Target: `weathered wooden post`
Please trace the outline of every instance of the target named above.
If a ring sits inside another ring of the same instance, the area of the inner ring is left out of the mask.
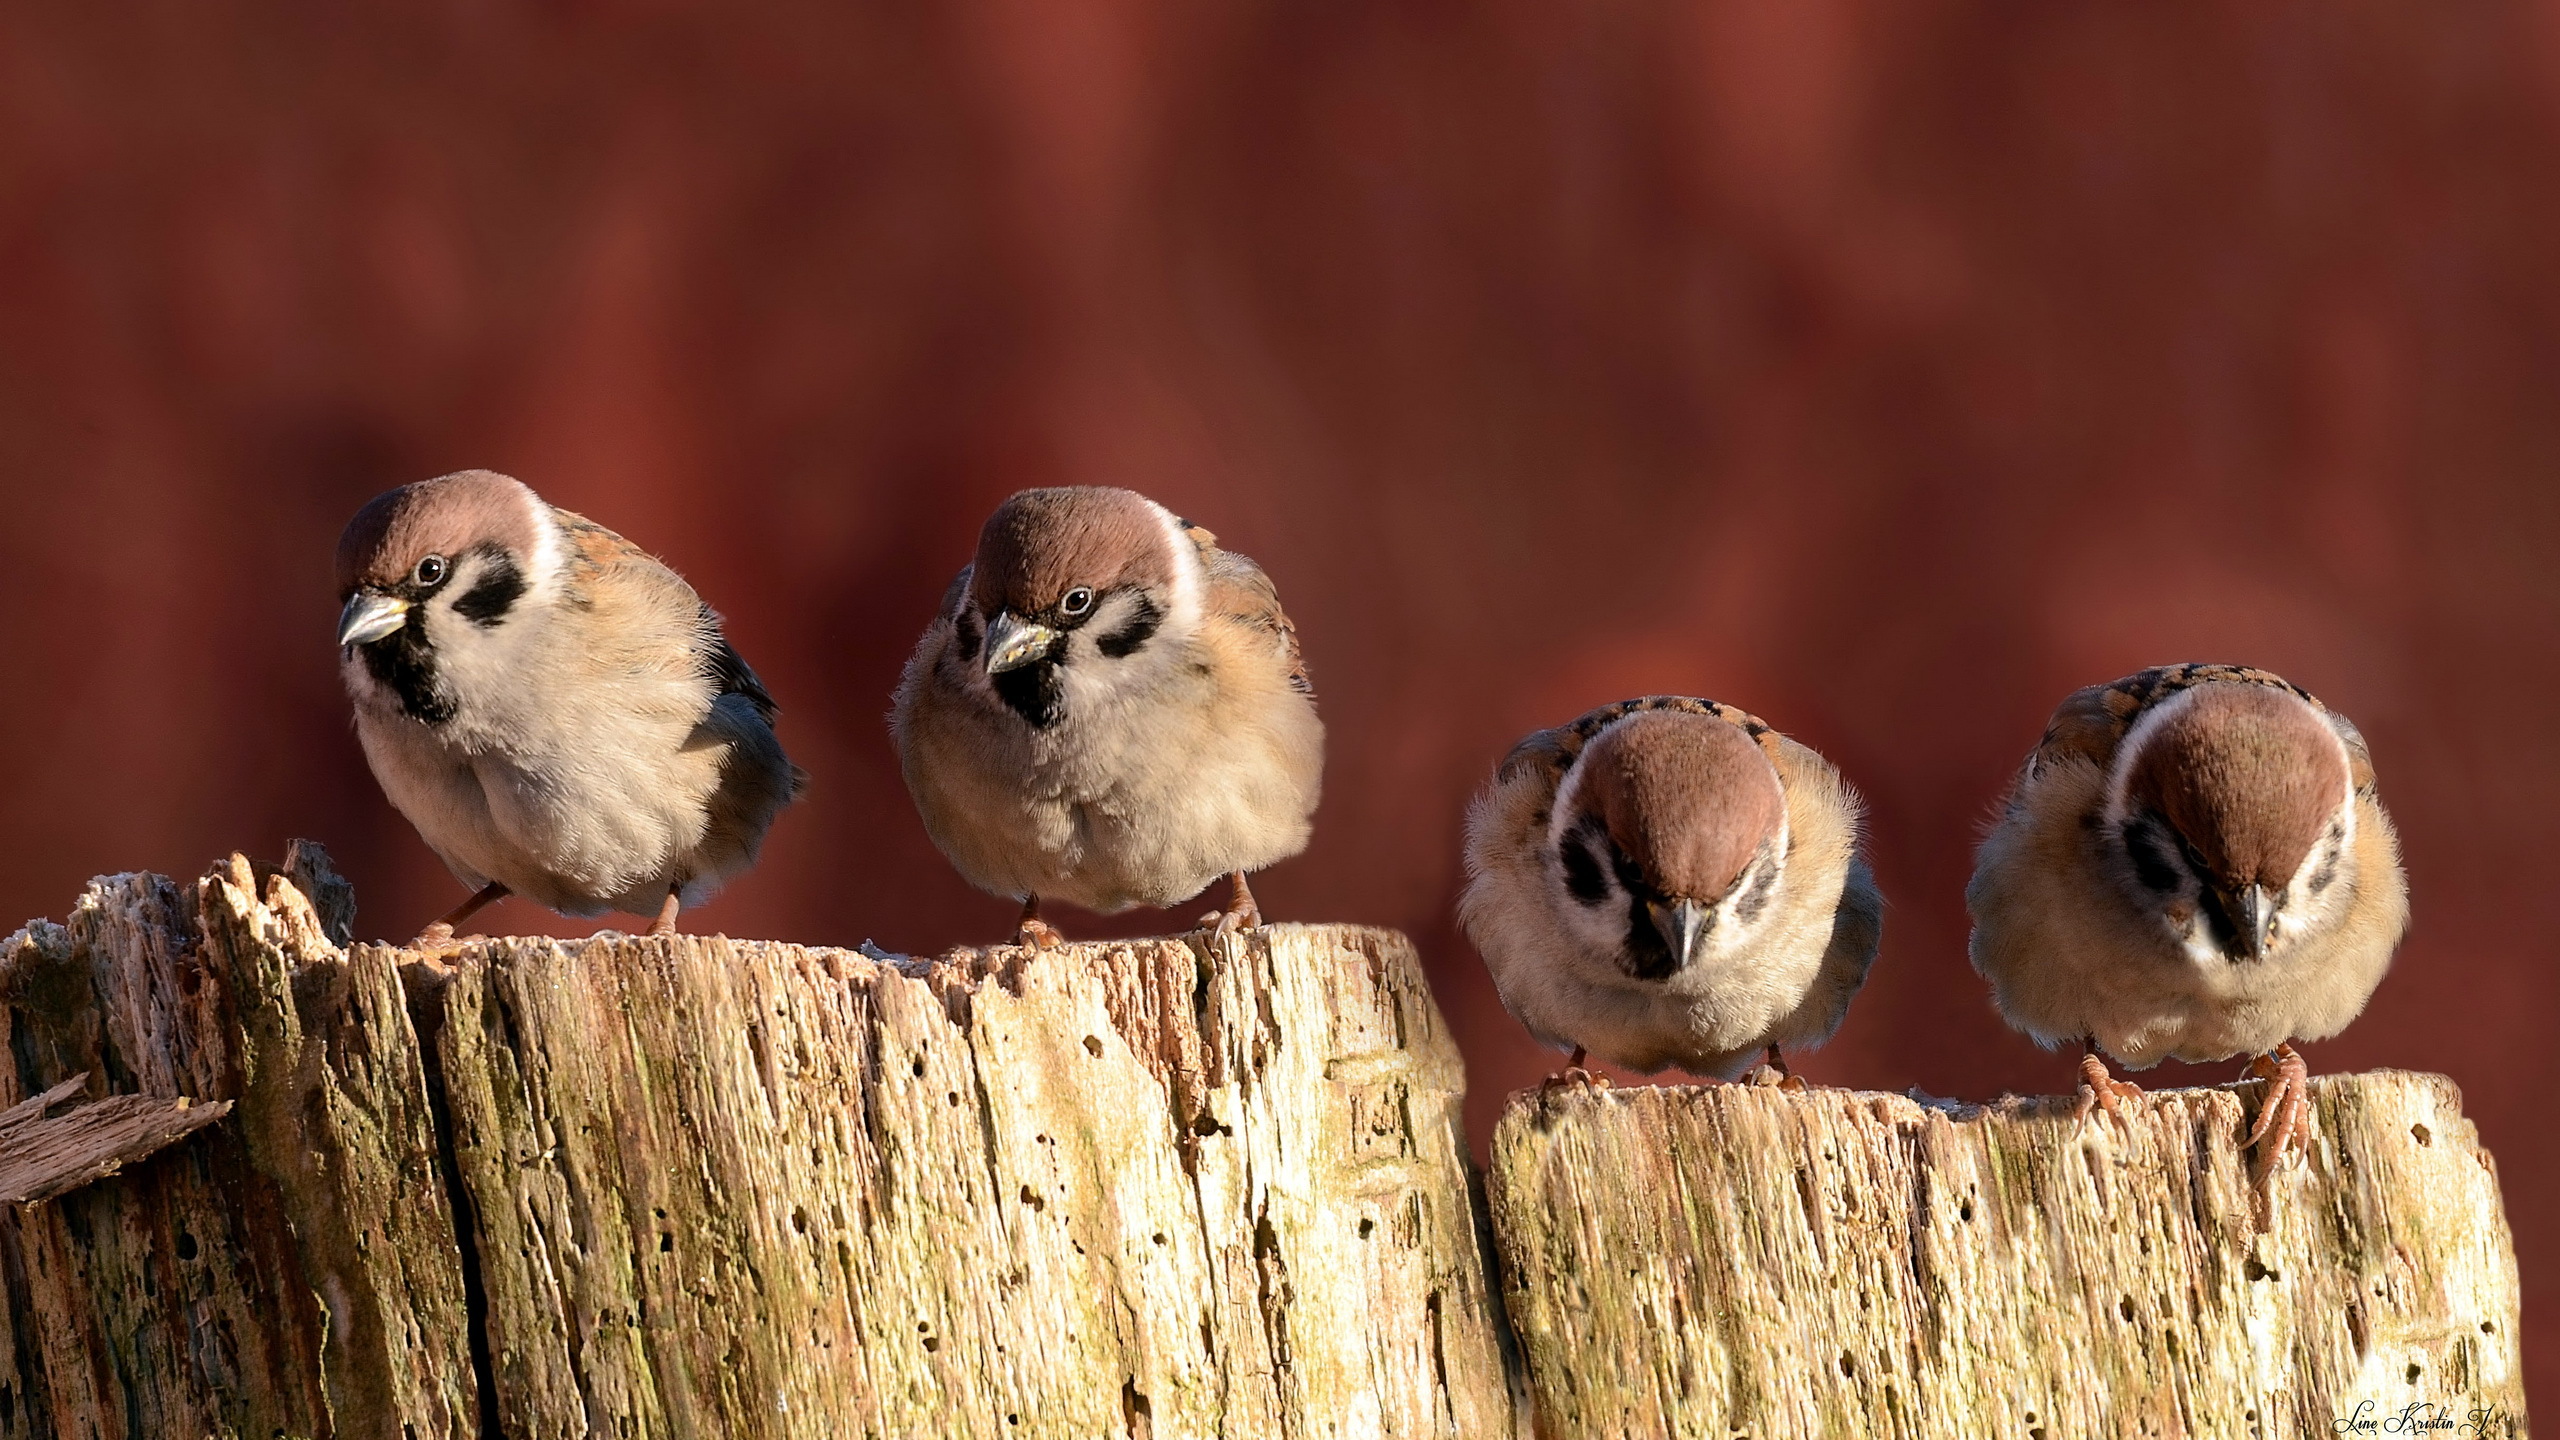
[[[235,1105],[229,1119],[118,1175],[0,1219],[0,1437],[350,1436],[1505,1436],[1522,1430],[1460,1119],[1462,1067],[1406,941],[1383,931],[1282,924],[1237,938],[970,952],[917,962],[714,937],[489,941],[442,963],[344,939],[345,889],[307,847],[280,873],[232,860],[193,885],[134,875],[98,882],[64,926],[30,925],[0,953],[1,1109],[84,1070],[97,1089]]]
[[[2444,1077],[2389,1071],[2316,1080],[2316,1159],[2279,1177],[2274,1231],[2254,1233],[2239,1087],[2157,1092],[2128,1131],[2074,1123],[2069,1100],[2012,1100],[1989,1108],[1837,1090],[1795,1095],[1749,1086],[1569,1090],[1518,1097],[1499,1125],[1490,1180],[1510,1317],[1524,1345],[1540,1422],[1549,1436],[2325,1437],[2362,1411],[2380,1433],[2523,1435],[2517,1272],[2493,1166]],[[2443,1431],[2379,1429],[2412,1406],[2452,1421]]]
[[[2316,1162],[2283,1180],[2276,1230],[2252,1233],[2233,1090],[2162,1094],[2130,1131],[2075,1127],[2056,1101],[1965,1107],[1892,1096],[1729,1087],[1567,1091],[1518,1098],[1496,1137],[1489,1218],[1464,1159],[1459,1058],[1402,937],[1353,927],[1277,926],[1216,945],[1194,938],[903,959],[711,937],[485,941],[440,958],[348,941],[352,900],[313,846],[272,869],[234,857],[192,883],[134,874],[97,881],[62,924],[31,923],[0,950],[0,1440],[292,1437],[1525,1437],[1532,1394],[1544,1436],[2299,1435],[2432,1404],[2490,1434],[2524,1434],[2515,1271],[2492,1168],[2442,1078],[2389,1073],[2322,1080]]]

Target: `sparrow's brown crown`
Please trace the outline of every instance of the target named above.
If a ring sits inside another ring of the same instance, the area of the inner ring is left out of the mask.
[[[2344,746],[2318,713],[2294,695],[2262,684],[2216,683],[2196,687],[2187,701],[2159,720],[2157,729],[2131,758],[2123,789],[2128,805],[2154,808],[2180,833],[2214,881],[2228,887],[2263,886],[2279,890],[2291,881],[2350,789]]]
[[[355,515],[343,533],[336,554],[336,575],[341,599],[363,587],[392,588],[411,576],[421,559],[433,554],[453,558],[489,542],[516,556],[530,555],[537,547],[536,518],[539,502],[521,482],[491,471],[473,469],[409,484],[375,497]]]
[[[1739,727],[1710,716],[1664,710],[1637,713],[1611,726],[1591,742],[1581,757],[1577,807],[1600,818],[1617,844],[1664,894],[1712,901],[1726,895],[1760,848],[1781,830],[1786,797],[1774,767],[1759,746]]]
[[[1163,512],[1134,491],[1107,487],[1066,487],[1023,491],[1003,502],[983,527],[973,569],[971,592],[980,612],[991,617],[1001,610],[1024,617],[1046,613],[1076,587],[1105,591],[1127,585],[1169,588],[1176,579]]]

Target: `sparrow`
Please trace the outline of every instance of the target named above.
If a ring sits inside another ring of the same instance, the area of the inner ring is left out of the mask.
[[[336,550],[341,668],[363,750],[382,790],[473,895],[418,937],[438,943],[483,906],[512,893],[576,917],[616,910],[655,916],[650,934],[672,933],[676,915],[752,865],[767,829],[805,782],[774,736],[775,702],[723,635],[720,619],[675,572],[608,529],[550,505],[516,479],[475,469],[406,485],[372,499],[351,520]]]
[[[890,723],[905,780],[931,838],[973,886],[1022,901],[1016,940],[1029,946],[1060,943],[1039,907],[1055,899],[1101,914],[1178,904],[1222,875],[1231,877],[1230,904],[1201,923],[1224,934],[1261,920],[1245,875],[1302,851],[1320,793],[1323,732],[1295,631],[1261,567],[1142,495],[1113,487],[1024,490],[1005,501],[984,524],[973,560],[954,580],[902,675]]]
[[[2109,1074],[2099,1052],[2140,1070],[2169,1057],[2203,1063],[2252,1054],[2251,1073],[2270,1082],[2248,1142],[2258,1152],[2256,1187],[2263,1227],[2278,1159],[2308,1150],[2308,1069],[2291,1042],[2324,1039],[2352,1022],[2382,978],[2409,918],[2395,831],[2379,800],[2367,745],[2354,726],[2308,693],[2267,671],[2228,665],[2181,663],[2080,690],[2065,700],[2014,780],[2001,814],[1981,846],[1967,894],[1972,965],[1990,982],[2002,1017],[2043,1045],[2082,1044],[2080,1117],[2095,1107],[2121,1120],[2119,1105],[2141,1091]]]
[[[1591,1080],[1583,1067],[1588,1054],[1649,1074],[1673,1064],[1698,1075],[1729,1079],[1759,1055],[1795,1090],[1781,1047],[1819,1045],[1837,1030],[1879,947],[1883,904],[1860,844],[1861,802],[1830,762],[1746,712],[1710,700],[1658,695],[1615,703],[1520,741],[1469,809],[1460,922],[1487,965],[1506,1009],[1542,1042],[1572,1052],[1566,1069],[1548,1083]]]

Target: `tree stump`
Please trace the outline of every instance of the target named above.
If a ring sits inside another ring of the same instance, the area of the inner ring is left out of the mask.
[[[1461,1063],[1407,941],[1381,930],[1279,924],[1236,937],[963,952],[924,962],[705,936],[472,942],[444,960],[344,940],[352,904],[313,847],[276,872],[235,859],[188,886],[144,875],[98,881],[63,926],[34,923],[0,947],[0,1111],[86,1070],[95,1090],[235,1102],[233,1116],[116,1175],[0,1217],[0,1438],[182,1436],[1227,1437],[1516,1435],[1522,1426],[1460,1125]]]
[[[2389,1073],[2318,1080],[2315,1160],[2280,1178],[2274,1231],[2256,1235],[2239,1140],[2248,1086],[2153,1095],[2126,1129],[2072,1123],[2067,1100],[1970,1107],[1894,1096],[1749,1088],[1574,1090],[1516,1098],[1496,1137],[1489,1217],[1464,1158],[1460,1062],[1407,941],[1374,929],[1279,924],[1239,936],[959,952],[928,961],[708,937],[480,940],[434,956],[348,940],[353,900],[314,846],[272,868],[233,858],[192,883],[134,874],[96,881],[64,923],[31,922],[0,950],[0,1440],[160,1440],[164,1437],[1226,1437],[1525,1436],[1531,1393],[1546,1437],[2412,1434],[2411,1417],[2523,1435],[2515,1269],[2492,1166],[2443,1078]]]
[[[2314,1080],[2317,1137],[2310,1165],[2278,1173],[2273,1231],[2257,1234],[2241,1142],[2248,1085],[2152,1093],[2127,1128],[2074,1122],[2067,1098],[1972,1106],[1842,1090],[1796,1094],[1742,1085],[1523,1092],[1499,1122],[1489,1181],[1510,1317],[1521,1337],[1542,1432],[1554,1437],[2023,1436],[2265,1436],[2526,1433],[2517,1328],[2520,1286],[2493,1165],[2444,1077],[2389,1071]],[[2388,1426],[2391,1417],[2447,1420],[2441,1431]]]

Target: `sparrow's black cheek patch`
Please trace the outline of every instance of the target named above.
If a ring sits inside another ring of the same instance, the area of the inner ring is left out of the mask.
[[[1607,899],[1607,888],[1599,864],[1592,854],[1587,841],[1579,834],[1567,836],[1559,853],[1567,890],[1575,900],[1586,907],[1599,905]]]
[[[974,610],[965,607],[956,614],[954,621],[954,635],[957,658],[964,662],[973,662],[977,657],[982,639],[981,624]]]
[[[457,709],[452,699],[441,693],[436,685],[432,653],[415,626],[406,626],[390,635],[360,648],[369,672],[375,680],[400,698],[404,711],[428,726],[439,726],[453,719]]]
[[[1140,594],[1136,599],[1136,607],[1125,625],[1117,631],[1102,637],[1097,641],[1097,648],[1106,658],[1124,658],[1136,652],[1157,632],[1162,622],[1162,612],[1146,597]]]
[[[1054,663],[1044,660],[1000,672],[989,678],[1000,700],[1034,728],[1045,728],[1057,722],[1062,712],[1062,686]]]
[[[2122,835],[2126,851],[2134,866],[2137,879],[2147,888],[2156,892],[2167,893],[2178,889],[2181,874],[2164,852],[2151,826],[2140,820],[2129,820],[2123,826]]]
[[[503,555],[491,557],[473,587],[454,602],[455,612],[485,629],[499,624],[528,587],[514,563]]]

